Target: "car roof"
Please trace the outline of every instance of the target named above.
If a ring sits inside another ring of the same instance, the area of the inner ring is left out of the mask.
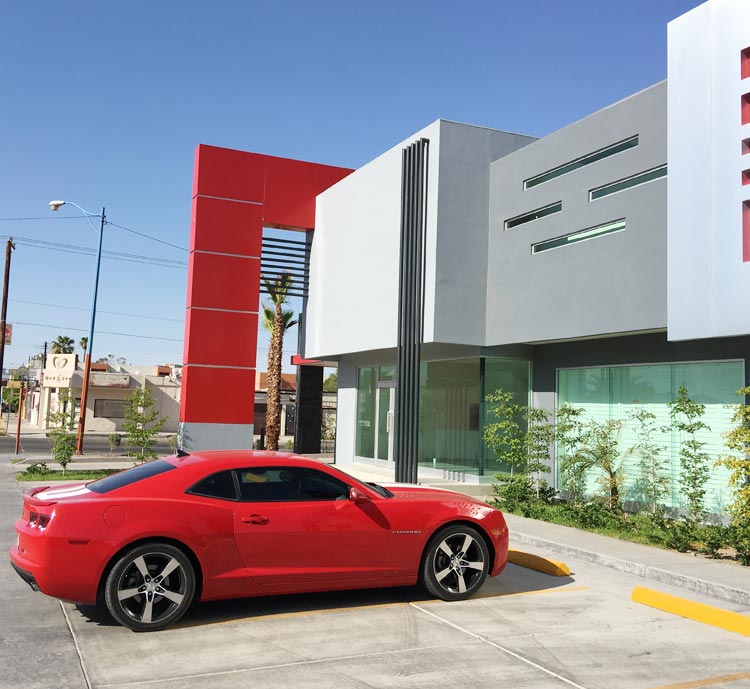
[[[182,456],[176,455],[165,459],[176,466],[191,466],[195,468],[209,463],[218,470],[225,469],[255,466],[271,466],[280,465],[318,468],[325,463],[320,460],[286,452],[242,450],[213,450],[191,452]]]

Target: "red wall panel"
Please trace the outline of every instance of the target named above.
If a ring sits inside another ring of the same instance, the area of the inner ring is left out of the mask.
[[[187,307],[198,307],[257,312],[259,301],[260,275],[260,259],[200,253],[196,251],[190,254],[189,265]]]
[[[258,324],[258,315],[254,314],[196,309],[188,309],[186,319],[185,360],[193,364],[206,364],[255,368]]]
[[[203,423],[253,424],[255,369],[209,368],[187,366],[183,369],[180,420],[184,422]]]
[[[198,196],[193,199],[192,226],[190,250],[199,250],[259,257],[261,252],[263,213],[263,205],[222,200],[208,197]]]
[[[200,144],[196,149],[195,159],[193,194],[261,203],[263,202],[265,178],[265,156],[257,154]]]

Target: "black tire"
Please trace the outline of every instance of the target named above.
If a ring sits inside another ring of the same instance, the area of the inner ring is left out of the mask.
[[[487,576],[490,565],[490,557],[488,548],[484,539],[476,529],[463,525],[446,526],[436,533],[427,545],[422,567],[421,582],[430,594],[443,600],[450,601],[464,600],[481,588]]]
[[[155,542],[136,546],[125,552],[115,563],[106,580],[104,593],[106,606],[113,617],[118,623],[135,631],[155,631],[179,620],[191,605],[195,592],[196,577],[192,564],[183,551],[171,544]]]

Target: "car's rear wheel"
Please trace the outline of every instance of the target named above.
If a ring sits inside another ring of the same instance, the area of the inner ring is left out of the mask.
[[[453,525],[441,529],[429,542],[425,552],[421,575],[422,585],[435,597],[448,601],[464,600],[474,593],[483,585],[489,570],[489,550],[483,538],[476,529],[463,525]]]
[[[195,572],[189,559],[180,549],[170,544],[155,542],[136,546],[127,551],[117,560],[109,573],[105,585],[105,601],[108,609],[117,622],[135,631],[150,631],[160,629],[178,620],[189,608],[195,592]]]

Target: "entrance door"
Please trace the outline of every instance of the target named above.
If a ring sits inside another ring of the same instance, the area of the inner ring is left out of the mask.
[[[396,389],[393,381],[378,381],[377,396],[376,427],[375,437],[376,443],[375,458],[393,462],[395,407],[395,399]]]

